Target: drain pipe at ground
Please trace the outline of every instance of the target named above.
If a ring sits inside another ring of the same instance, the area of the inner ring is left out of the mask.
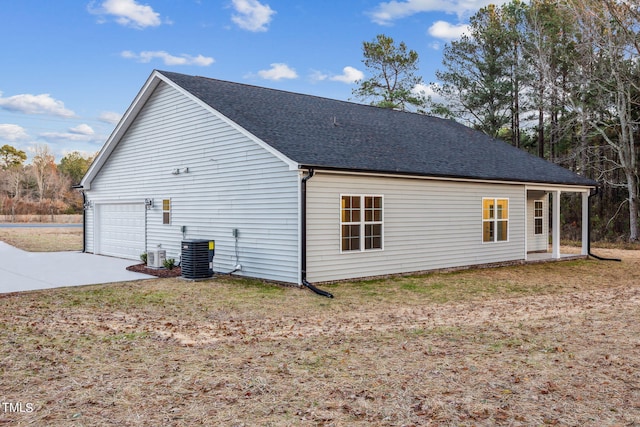
[[[588,223],[587,232],[587,249],[588,255],[598,260],[603,261],[611,261],[620,262],[623,260],[616,258],[607,258],[596,255],[591,252],[591,198],[596,195],[597,195],[599,191],[597,186],[594,192],[588,196],[587,211],[587,219]]]
[[[313,168],[309,168],[307,175],[302,178],[301,183],[301,281],[303,285],[315,293],[328,298],[333,298],[334,296],[330,293],[316,287],[307,281],[306,275],[307,263],[307,255],[306,246],[307,242],[306,233],[307,200],[306,202],[307,190],[307,181],[313,177],[315,172]]]

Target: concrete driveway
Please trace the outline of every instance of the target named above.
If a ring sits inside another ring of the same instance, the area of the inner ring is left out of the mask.
[[[76,252],[26,252],[0,241],[0,293],[45,289],[50,288],[126,281],[153,278],[153,276],[127,271],[125,267],[139,263],[135,261]]]

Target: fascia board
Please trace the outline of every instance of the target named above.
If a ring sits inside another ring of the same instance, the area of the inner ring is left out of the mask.
[[[577,184],[559,184],[538,182],[514,181],[507,181],[486,179],[457,177],[433,176],[410,174],[396,174],[388,172],[362,171],[335,169],[319,166],[299,164],[299,170],[306,170],[313,169],[317,172],[321,172],[329,174],[346,175],[353,175],[377,177],[442,181],[447,181],[469,183],[477,183],[524,186],[528,190],[554,191],[558,190],[562,192],[587,192],[596,187],[592,186]]]
[[[154,70],[145,83],[114,129],[98,154],[80,183],[83,190],[89,190],[92,182],[106,162],[119,143],[122,137],[126,132],[161,80],[165,80],[164,76]]]

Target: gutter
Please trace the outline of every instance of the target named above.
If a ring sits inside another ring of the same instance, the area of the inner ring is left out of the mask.
[[[82,226],[83,230],[83,244],[82,253],[86,253],[86,205],[85,207],[86,201],[86,195],[84,189],[84,187],[80,184],[72,186],[73,189],[76,189],[80,191],[82,195],[83,209],[83,222]]]
[[[303,285],[315,293],[328,298],[333,298],[332,294],[316,287],[307,281],[307,252],[306,248],[307,244],[306,222],[307,212],[307,181],[313,177],[315,173],[314,168],[309,168],[307,175],[302,178],[301,183],[301,281]]]
[[[611,261],[620,262],[623,260],[616,258],[607,258],[596,255],[591,252],[591,220],[590,222],[591,216],[591,198],[599,193],[599,187],[595,187],[595,191],[588,196],[587,213],[587,221],[589,221],[587,229],[587,251],[588,255],[598,260],[603,261]]]
[[[591,188],[598,184],[595,181],[579,183],[578,182],[568,183],[548,181],[532,180],[527,180],[512,178],[488,177],[472,177],[464,175],[441,174],[433,173],[428,174],[424,173],[393,170],[377,170],[358,168],[350,168],[305,164],[300,164],[298,168],[321,170],[325,172],[333,173],[363,175],[368,175],[380,177],[405,178],[461,182],[509,184],[518,185],[526,184],[531,185],[539,185],[546,188],[550,186],[561,188],[573,187],[586,188]]]

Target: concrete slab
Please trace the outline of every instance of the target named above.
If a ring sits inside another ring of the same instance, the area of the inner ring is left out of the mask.
[[[45,289],[49,288],[128,281],[153,278],[153,276],[127,271],[126,267],[139,263],[135,261],[123,259],[77,252],[26,252],[0,241],[0,293]]]

